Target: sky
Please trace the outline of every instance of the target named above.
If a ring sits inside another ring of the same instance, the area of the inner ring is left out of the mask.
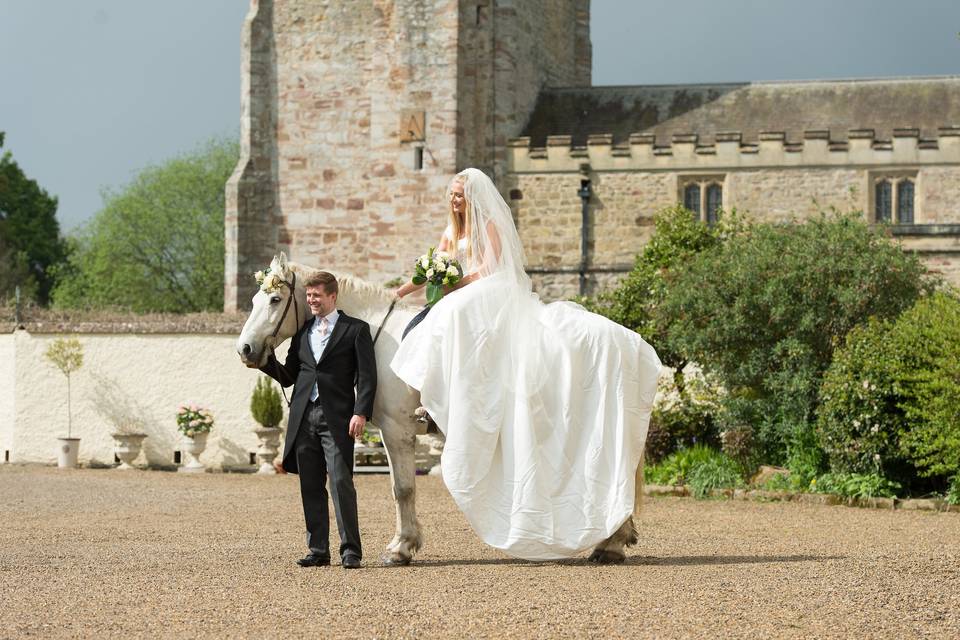
[[[58,217],[64,232],[74,231],[102,207],[101,191],[121,189],[142,168],[195,149],[211,137],[237,135],[240,115],[240,33],[250,0],[0,0],[0,131],[6,131],[5,147],[28,175],[59,199]],[[593,84],[617,85],[784,80],[960,74],[960,0],[592,0]]]

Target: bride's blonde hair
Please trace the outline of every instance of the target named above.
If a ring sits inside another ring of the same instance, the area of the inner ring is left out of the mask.
[[[451,240],[453,247],[453,253],[455,253],[460,237],[469,236],[470,230],[470,221],[472,212],[470,202],[464,193],[465,203],[463,221],[458,217],[453,208],[452,201],[449,204],[449,217],[452,234]],[[450,185],[456,182],[465,187],[466,177],[458,173],[451,181]],[[466,252],[468,256],[470,255],[472,242],[468,242]],[[448,201],[451,192],[448,187]]]

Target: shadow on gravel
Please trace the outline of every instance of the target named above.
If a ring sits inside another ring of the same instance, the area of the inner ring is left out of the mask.
[[[683,556],[659,558],[643,556],[628,557],[625,564],[632,565],[679,566],[704,565],[758,564],[773,563],[806,562],[819,562],[844,559],[844,556],[788,555],[790,556]]]
[[[688,556],[666,557],[635,556],[627,558],[624,565],[675,566],[754,564],[801,562],[819,562],[844,559],[844,556],[788,555],[790,556]],[[615,565],[596,565],[590,562],[585,557],[564,560],[539,562],[508,558],[448,560],[414,560],[409,568],[422,567],[493,566],[538,567],[549,565],[578,566],[617,566]],[[395,567],[373,564],[367,568],[395,569]]]

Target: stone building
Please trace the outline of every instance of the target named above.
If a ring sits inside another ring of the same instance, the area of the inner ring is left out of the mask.
[[[870,220],[888,220],[894,233],[954,282],[960,283],[960,77],[812,82],[592,88],[588,0],[253,0],[243,31],[242,158],[227,188],[225,309],[243,308],[255,289],[250,275],[281,249],[298,262],[350,272],[379,283],[407,273],[410,260],[436,242],[446,222],[445,186],[454,172],[468,166],[481,167],[494,177],[514,211],[527,254],[528,268],[544,297],[554,299],[609,285],[627,270],[649,235],[654,212],[681,201],[709,223],[717,207],[734,208],[756,218],[787,221],[830,207],[862,209]]]

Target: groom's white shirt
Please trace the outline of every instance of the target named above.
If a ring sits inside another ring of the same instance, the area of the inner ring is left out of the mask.
[[[331,313],[325,316],[328,323],[326,335],[321,338],[320,333],[320,325],[321,317],[315,317],[314,322],[309,333],[309,337],[311,349],[318,363],[329,340],[339,316],[339,311],[335,308]],[[311,402],[317,399],[319,393],[317,384],[315,383],[312,389],[310,398]]]

